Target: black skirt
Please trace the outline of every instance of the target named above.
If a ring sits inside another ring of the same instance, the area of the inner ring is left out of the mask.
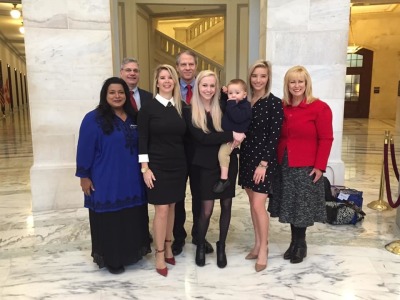
[[[151,169],[156,179],[154,182],[154,186],[152,189],[146,188],[147,191],[148,201],[151,204],[159,205],[175,203],[181,201],[185,198],[185,194],[187,177],[187,171],[186,166],[175,170],[161,170],[154,166],[150,166],[150,170]]]
[[[149,232],[147,212],[147,204],[135,207],[129,208],[114,212],[109,212],[97,213],[89,209],[89,216],[92,245],[92,253],[93,261],[98,264],[99,268],[110,266],[115,268],[126,265],[132,264],[138,262],[142,257],[151,252],[149,237]]]
[[[230,186],[223,192],[218,194],[213,192],[212,190],[217,181],[220,179],[220,169],[219,165],[214,168],[210,169],[195,165],[191,165],[189,175],[191,192],[192,196],[192,200],[206,200],[223,199],[236,197],[235,196],[236,181],[238,172],[238,157],[236,153],[232,153],[230,157],[230,162],[229,167],[228,178],[230,182]]]

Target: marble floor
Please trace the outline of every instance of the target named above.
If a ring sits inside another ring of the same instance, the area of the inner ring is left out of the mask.
[[[367,215],[364,221],[356,225],[335,226],[327,224],[319,224],[310,228],[307,237],[309,248],[308,256],[303,263],[294,265],[282,259],[282,255],[288,244],[290,228],[271,219],[269,261],[267,269],[259,273],[254,271],[254,262],[243,259],[252,243],[252,229],[246,197],[241,189],[237,188],[237,196],[234,200],[232,223],[227,243],[228,266],[224,269],[217,268],[215,253],[207,255],[206,267],[197,267],[194,262],[195,247],[188,240],[183,253],[176,257],[177,264],[171,267],[167,279],[160,276],[154,271],[154,255],[150,254],[137,264],[127,267],[126,272],[120,275],[112,275],[104,269],[99,270],[90,258],[90,237],[87,209],[81,208],[58,211],[31,212],[29,169],[33,162],[29,115],[28,109],[21,109],[0,120],[0,299],[108,299],[309,299],[400,299],[400,257],[385,250],[385,244],[400,238],[400,232],[395,222],[396,210],[379,212],[368,208],[366,204],[378,199],[382,161],[383,136],[385,129],[394,132],[394,120],[382,120],[350,119],[344,121],[343,158],[346,166],[345,185],[364,191],[364,210]],[[216,208],[207,240],[214,243],[217,239],[217,228],[219,212]],[[192,225],[189,217],[187,229]],[[392,186],[398,186],[395,178]]]

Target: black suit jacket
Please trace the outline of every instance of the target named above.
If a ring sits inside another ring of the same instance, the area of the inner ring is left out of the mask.
[[[138,90],[140,97],[140,102],[141,102],[140,104],[142,108],[144,104],[148,101],[149,101],[153,99],[153,97],[152,93],[149,92],[140,88],[138,88]]]

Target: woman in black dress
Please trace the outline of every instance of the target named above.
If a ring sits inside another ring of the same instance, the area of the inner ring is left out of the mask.
[[[214,200],[219,197],[221,208],[219,241],[217,243],[217,263],[218,267],[223,268],[227,265],[227,261],[225,251],[225,243],[230,223],[232,199],[235,195],[235,185],[231,185],[222,193],[217,194],[213,192],[213,186],[220,176],[220,169],[218,159],[218,153],[220,144],[233,141],[234,140],[238,143],[242,141],[245,135],[231,131],[223,132],[221,125],[222,114],[219,101],[219,86],[216,74],[211,71],[207,70],[199,73],[196,79],[195,85],[190,107],[185,107],[183,113],[190,135],[190,140],[188,152],[190,165],[190,183],[192,198],[201,202],[201,211],[198,224],[198,242],[196,252],[196,264],[199,266],[205,266],[205,238],[214,206]],[[236,182],[238,163],[237,154],[233,153],[230,161],[228,178],[232,182]]]
[[[275,171],[276,165],[276,149],[283,120],[283,109],[281,100],[270,93],[271,83],[271,66],[269,62],[262,60],[258,60],[249,68],[249,86],[252,109],[252,120],[244,141],[241,146],[240,157],[240,162],[239,183],[245,190],[248,196],[255,237],[255,243],[252,249],[246,257],[246,259],[257,259],[255,266],[257,272],[264,270],[267,266],[268,252],[268,241],[269,215],[266,210],[266,202],[268,195],[271,191],[271,187],[272,177]]]
[[[174,265],[175,261],[171,248],[172,232],[174,220],[174,207],[176,202],[184,198],[186,183],[186,174],[187,170],[183,140],[186,129],[186,125],[182,115],[182,108],[183,104],[180,98],[180,91],[177,73],[171,65],[159,65],[156,69],[154,75],[154,81],[153,94],[156,95],[154,99],[146,103],[141,109],[138,116],[139,142],[139,162],[141,162],[141,170],[147,190],[148,202],[155,205],[155,213],[153,223],[153,229],[155,245],[156,269],[159,274],[167,276],[168,270],[165,263]]]

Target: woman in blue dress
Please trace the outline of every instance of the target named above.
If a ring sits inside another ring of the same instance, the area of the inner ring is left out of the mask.
[[[89,209],[89,216],[92,245],[92,255],[94,262],[98,264],[99,268],[107,267],[110,273],[117,274],[124,272],[124,266],[138,261],[145,255],[151,251],[150,247],[148,225],[146,209],[147,204],[143,181],[138,160],[138,140],[136,120],[136,114],[129,100],[129,88],[121,78],[111,77],[105,81],[100,93],[100,103],[96,109],[86,114],[80,128],[77,152],[77,165],[76,176],[80,178],[81,187],[84,194],[84,206]]]

